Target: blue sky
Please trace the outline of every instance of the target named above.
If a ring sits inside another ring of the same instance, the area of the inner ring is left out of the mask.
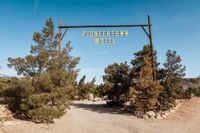
[[[30,45],[34,44],[32,40],[32,36],[34,32],[41,31],[47,18],[53,18],[56,27],[58,25],[60,18],[64,25],[97,24],[139,24],[147,23],[147,15],[150,14],[153,26],[153,40],[154,46],[158,53],[158,60],[162,64],[166,59],[165,54],[168,49],[176,50],[182,58],[182,62],[186,67],[186,77],[196,77],[200,75],[200,23],[200,0],[0,0],[0,64],[1,68],[0,73],[11,76],[16,75],[15,71],[7,67],[7,57],[21,57],[27,55],[30,50]],[[102,45],[96,45],[94,42],[94,38],[82,36],[82,31],[86,29],[70,29],[67,33],[63,41],[63,45],[70,40],[74,48],[72,55],[81,57],[80,63],[77,67],[81,69],[80,74],[81,77],[84,73],[89,81],[96,75],[97,83],[101,82],[105,67],[114,62],[118,62],[130,61],[133,57],[133,53],[141,49],[144,44],[149,44],[148,39],[143,31],[139,28],[131,28],[127,29],[118,28],[113,29],[87,29],[89,31],[92,30],[129,30],[129,37],[115,37],[116,45],[110,45],[106,44]]]

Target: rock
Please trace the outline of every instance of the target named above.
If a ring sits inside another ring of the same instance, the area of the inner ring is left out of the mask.
[[[1,118],[4,114],[1,110],[0,115]]]
[[[170,109],[170,113],[172,113],[176,111],[174,109]]]
[[[78,96],[74,96],[75,101],[76,100],[80,100],[80,97]]]
[[[164,113],[166,112],[161,112],[160,114],[161,116],[166,114]]]
[[[0,121],[3,121],[1,122],[12,119],[13,117],[13,115],[11,111],[4,105],[0,105]]]
[[[135,116],[137,116],[137,118],[140,118],[144,115],[139,111],[134,111]]]
[[[181,107],[181,104],[177,104],[176,107],[177,109]]]
[[[166,119],[168,114],[168,112],[166,110],[165,112],[161,112],[160,115],[160,116],[162,119]]]
[[[160,116],[164,119],[166,119],[168,117],[165,115]]]
[[[102,98],[96,97],[95,96],[94,101],[102,101]]]
[[[161,115],[159,114],[158,114],[156,115],[156,119],[160,119],[158,120],[162,119]]]
[[[164,114],[166,116],[168,116],[170,113],[170,111],[165,111]]]
[[[145,113],[149,116],[147,117],[154,118],[156,115],[154,111],[153,111],[149,111]]]
[[[162,120],[164,118],[160,116],[158,116],[154,117],[158,120]]]
[[[145,116],[144,114],[142,118],[144,119],[148,119],[149,118],[147,114],[145,114]]]
[[[94,100],[94,96],[91,92],[89,95],[89,100]]]

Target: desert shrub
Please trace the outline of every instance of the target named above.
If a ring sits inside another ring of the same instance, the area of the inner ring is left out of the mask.
[[[189,78],[188,80],[192,83],[197,84],[200,82],[199,78]]]
[[[190,93],[191,94],[195,96],[200,97],[200,87],[195,87],[197,88],[188,88],[188,90]]]
[[[175,87],[172,95],[175,99],[188,99],[189,97],[187,95],[187,91],[185,90],[181,87],[177,87],[176,89]]]
[[[76,91],[77,89],[76,96],[78,96],[78,98],[83,100],[84,99],[89,99],[89,93],[90,95],[95,88],[95,84],[94,84],[96,80],[94,79],[96,78],[91,79],[93,80],[89,82],[85,82],[86,76],[84,75],[80,80],[77,86],[77,87]]]
[[[24,110],[26,115],[31,119],[36,122],[53,122],[54,117],[55,118],[58,118],[64,114],[66,110],[65,110],[68,105],[66,100],[64,99],[63,98],[61,102],[61,99],[58,97],[60,97],[64,98],[61,93],[57,93],[57,94],[54,92],[50,92],[52,93],[43,93],[30,95],[21,105],[20,107]],[[66,104],[63,104],[64,103]]]
[[[4,104],[6,101],[5,101],[6,99],[5,94],[6,89],[7,90],[9,85],[10,79],[9,77],[0,77],[0,103]]]
[[[83,100],[84,99],[89,99],[89,93],[91,92],[91,88],[92,86],[91,85],[86,83],[86,84],[79,86],[78,85],[78,89],[77,94],[78,92],[77,97],[78,95],[79,99]]]
[[[94,97],[101,97],[106,96],[109,88],[110,87],[106,86],[106,84],[99,84],[101,85],[96,85],[92,90],[92,95],[93,93]]]
[[[159,100],[161,104],[161,108],[162,110],[166,110],[174,106],[175,106],[175,100],[178,99],[189,99],[190,97],[190,93],[189,95],[188,91],[184,90],[182,87],[174,86],[165,86],[165,88],[159,97]]]
[[[96,85],[92,88],[91,93],[94,97],[102,97],[102,96],[99,89],[98,85]]]
[[[163,110],[167,110],[174,106],[175,104],[175,97],[174,96],[176,95],[172,94],[173,90],[172,92],[171,88],[164,88],[164,89],[159,96],[158,101],[159,99],[160,105],[160,109]]]
[[[5,94],[7,98],[7,102],[12,111],[15,112],[18,117],[21,117],[30,119],[35,122],[53,122],[53,118],[58,118],[63,115],[66,111],[66,109],[69,105],[72,95],[71,97],[71,92],[72,88],[69,87],[71,86],[58,86],[53,83],[49,74],[41,74],[41,76],[37,75],[31,78],[29,78],[13,79],[10,83],[8,89],[6,89]]]
[[[21,105],[28,97],[28,96],[34,93],[34,88],[32,87],[32,83],[30,78],[20,78],[22,79],[16,78],[12,78],[9,84],[9,87],[4,91],[4,95],[6,98],[6,104],[7,102],[11,110],[17,114],[23,114],[25,113],[23,109],[22,110]]]
[[[3,94],[3,92],[6,87],[5,79],[1,77],[0,78],[0,98]]]

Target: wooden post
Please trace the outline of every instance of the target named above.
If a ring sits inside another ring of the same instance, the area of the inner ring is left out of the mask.
[[[59,45],[58,50],[61,51],[61,47],[62,35],[62,30],[63,29],[59,28]],[[59,24],[59,26],[62,26],[62,21],[60,19]]]
[[[151,56],[151,60],[152,70],[152,74],[153,80],[156,80],[155,70],[154,57],[154,51],[152,39],[152,32],[151,25],[152,27],[150,17],[148,14],[148,23],[149,27],[148,25],[149,29],[149,38],[150,42]]]

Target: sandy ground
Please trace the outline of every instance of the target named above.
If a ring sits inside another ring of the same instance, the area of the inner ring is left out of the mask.
[[[200,133],[200,98],[194,98],[187,101],[175,112],[169,115],[167,119],[162,120],[152,119],[145,120],[139,119],[131,115],[126,114],[122,114],[111,108],[105,106],[105,101],[98,102],[82,101],[76,101],[71,107],[67,114],[61,118],[55,121],[55,123],[47,125],[45,124],[37,124],[30,122],[18,120],[15,120],[9,123],[8,121],[6,125],[0,125],[0,133]]]

